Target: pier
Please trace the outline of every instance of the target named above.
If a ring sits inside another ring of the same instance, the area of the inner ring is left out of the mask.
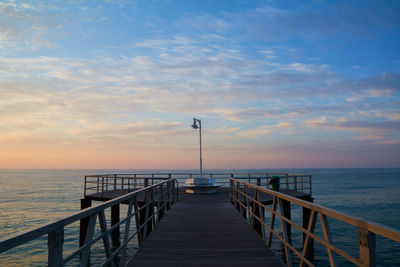
[[[139,250],[127,266],[235,266],[285,266],[282,261],[278,258],[251,227],[237,212],[229,201],[229,192],[227,187],[214,194],[206,195],[190,195],[181,193],[180,200],[160,223],[156,230],[150,235],[148,240]]]
[[[325,257],[330,266],[338,266],[341,261],[345,260],[357,266],[376,266],[376,235],[400,243],[400,230],[361,220],[313,203],[311,176],[302,174],[220,174],[207,174],[223,185],[215,194],[186,195],[181,187],[183,180],[196,174],[178,174],[121,174],[85,176],[84,196],[81,200],[81,211],[70,216],[4,239],[0,241],[0,253],[4,252],[47,235],[48,243],[48,266],[76,265],[85,266],[175,266],[302,266],[313,266],[314,244],[323,245],[324,251],[317,252]],[[358,247],[359,255],[355,257],[344,251],[335,242],[331,229],[332,219],[353,227],[358,239],[353,246]],[[64,251],[65,233],[64,229],[77,224],[79,225],[79,241],[74,250]],[[271,180],[279,178],[279,191],[271,186]],[[271,249],[274,245],[282,248],[280,255]],[[97,244],[102,244],[101,252],[92,249]],[[92,206],[95,201],[101,204]]]

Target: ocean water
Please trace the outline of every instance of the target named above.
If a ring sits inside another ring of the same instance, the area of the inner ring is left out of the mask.
[[[195,170],[42,170],[10,170],[2,169],[0,173],[0,239],[8,236],[75,213],[80,210],[80,200],[83,195],[84,176],[94,174],[117,173],[161,173],[196,172]],[[349,215],[395,228],[400,230],[400,168],[387,168],[383,169],[312,169],[216,170],[208,170],[212,173],[251,172],[279,172],[302,173],[312,175],[312,182],[314,203],[340,211]],[[46,265],[47,255],[47,237],[40,239],[9,251],[0,255],[0,266],[41,266]],[[336,244],[351,255],[357,257],[358,252],[357,229],[335,221],[330,221],[331,230]],[[377,237],[377,266],[400,266],[400,244],[392,241]],[[79,225],[72,225],[70,229],[65,229],[65,243],[64,250],[68,251],[75,248],[77,241]],[[315,259],[314,263],[318,266],[328,266],[326,249],[316,243],[315,250]],[[282,246],[275,241],[272,248],[282,256]],[[294,243],[302,238],[292,230],[292,239]],[[292,206],[292,219],[302,212]],[[344,261],[338,256],[340,266],[353,266]],[[316,234],[321,235],[319,228],[317,221]]]

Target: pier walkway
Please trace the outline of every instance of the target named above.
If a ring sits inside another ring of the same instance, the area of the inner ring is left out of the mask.
[[[228,188],[221,188],[216,194],[204,195],[188,195],[180,192],[179,200],[160,222],[156,229],[152,232],[145,243],[140,248],[134,257],[126,266],[245,266],[285,266],[281,260],[276,256],[232,205],[229,201],[229,195]]]

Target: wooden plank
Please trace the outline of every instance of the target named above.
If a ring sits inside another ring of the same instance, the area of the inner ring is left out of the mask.
[[[126,266],[216,266],[220,265],[229,266],[252,266],[256,265],[275,266],[285,266],[282,262],[267,246],[229,201],[229,196],[225,189],[216,194],[208,195],[180,195],[180,202],[176,203],[160,222],[157,228],[151,234],[148,239],[140,248],[134,257]]]

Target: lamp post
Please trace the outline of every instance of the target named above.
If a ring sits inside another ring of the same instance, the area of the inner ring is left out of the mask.
[[[200,143],[200,175],[201,179],[203,177],[202,172],[202,144],[201,127],[201,120],[199,119],[193,118],[193,123],[191,127],[194,129],[199,129]],[[197,121],[200,124],[198,125],[197,126]]]
[[[193,118],[193,123],[191,127],[194,129],[199,129],[200,139],[200,177],[201,178],[197,177],[186,179],[186,183],[182,187],[186,189],[185,193],[188,194],[207,194],[216,193],[216,189],[222,185],[215,184],[216,180],[211,177],[209,178],[203,178],[202,163],[202,147],[201,124],[201,120],[196,118]]]

